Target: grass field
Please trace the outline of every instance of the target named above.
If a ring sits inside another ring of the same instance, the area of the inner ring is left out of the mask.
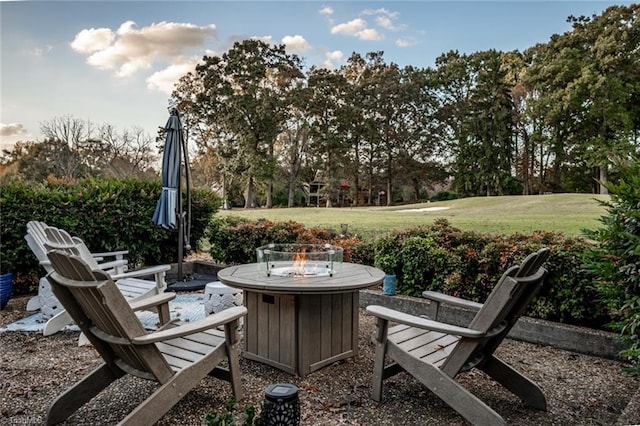
[[[570,235],[580,235],[583,228],[594,229],[601,226],[599,219],[607,211],[596,200],[609,200],[609,196],[586,194],[551,194],[547,195],[488,197],[479,197],[439,202],[386,207],[330,208],[314,208],[236,209],[218,212],[219,215],[235,215],[254,220],[262,218],[274,221],[294,221],[303,223],[308,227],[322,227],[340,230],[342,224],[347,224],[349,232],[364,236],[373,236],[382,232],[428,224],[437,218],[446,218],[452,225],[462,229],[509,234],[517,232],[528,233],[537,230],[558,231]]]

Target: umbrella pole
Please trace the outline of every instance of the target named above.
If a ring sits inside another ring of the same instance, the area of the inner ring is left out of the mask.
[[[177,218],[178,222],[178,234],[179,232],[178,239],[178,281],[182,281],[183,277],[183,244],[184,236],[183,232],[184,228],[182,214],[182,212],[178,212]]]
[[[182,281],[183,277],[183,255],[184,233],[184,227],[182,209],[182,144],[178,142],[178,174],[177,197],[176,216],[178,223],[178,281]],[[182,132],[182,128],[177,131]]]

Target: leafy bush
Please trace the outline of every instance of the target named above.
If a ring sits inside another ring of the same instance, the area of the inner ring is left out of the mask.
[[[284,222],[273,222],[266,220],[251,221],[235,217],[216,217],[212,220],[206,233],[210,246],[210,254],[214,260],[228,264],[252,263],[256,261],[256,248],[271,243],[282,243],[319,244],[330,243],[344,248],[344,261],[371,264],[371,250],[362,245],[366,245],[354,237],[345,236],[332,230],[317,228],[305,228],[303,224],[292,221]]]
[[[361,241],[354,237],[344,237],[333,231],[306,227],[296,222],[275,223],[264,220],[254,222],[229,216],[225,218],[215,218],[208,231],[212,257],[220,262],[233,264],[255,262],[255,248],[270,243],[331,243],[345,248],[345,261],[377,266],[388,274],[395,274],[398,279],[398,293],[420,298],[423,291],[429,289],[480,302],[485,300],[504,271],[541,247],[550,247],[551,255],[545,265],[549,272],[543,287],[526,314],[534,317],[599,328],[609,321],[607,309],[593,284],[594,276],[582,267],[582,255],[591,245],[584,239],[566,237],[560,233],[538,232],[506,236],[466,231],[453,227],[444,219],[436,220],[432,225],[394,231],[370,241]]]
[[[393,232],[380,238],[376,243],[376,248],[386,247],[377,251],[376,256],[391,255],[400,251],[398,270],[398,292],[418,298],[424,290],[432,290],[479,302],[484,301],[503,272],[513,265],[521,262],[526,256],[542,247],[549,247],[552,253],[545,266],[549,273],[540,292],[529,308],[527,315],[543,319],[596,327],[600,327],[608,321],[607,309],[600,300],[591,274],[582,267],[582,253],[591,246],[585,239],[566,237],[559,233],[537,231],[531,234],[515,234],[507,236],[496,234],[483,234],[454,228],[443,218],[428,226]]]
[[[458,194],[454,192],[444,191],[439,191],[430,198],[431,201],[441,201],[454,200],[459,198]]]
[[[53,181],[40,185],[28,185],[16,182],[0,186],[0,207],[2,211],[2,220],[0,227],[1,270],[14,273],[14,290],[17,295],[35,292],[37,288],[37,279],[44,273],[24,240],[27,221],[38,220],[63,229],[83,239],[91,251],[129,250],[129,262],[134,266],[169,263],[177,261],[177,232],[158,227],[151,221],[161,190],[160,181],[101,179],[90,179],[75,182]],[[217,211],[219,200],[210,190],[194,190],[192,194],[192,214],[191,243],[196,250],[213,213]]]
[[[632,369],[636,374],[640,374],[640,208],[640,164],[637,160],[622,168],[619,184],[608,184],[607,187],[611,194],[611,202],[601,202],[608,208],[608,214],[601,218],[602,228],[592,231],[586,231],[587,235],[600,244],[587,252],[585,258],[588,269],[594,273],[598,280],[598,287],[613,316],[612,328],[622,335],[626,348],[622,353],[635,365]]]

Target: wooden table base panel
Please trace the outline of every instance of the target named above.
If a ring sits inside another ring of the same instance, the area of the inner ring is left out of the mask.
[[[245,338],[244,357],[262,362],[293,374],[306,375],[336,361],[356,355],[358,348],[358,327],[359,291],[333,294],[310,294],[290,295],[258,293],[244,290],[245,305],[248,311],[245,321]]]

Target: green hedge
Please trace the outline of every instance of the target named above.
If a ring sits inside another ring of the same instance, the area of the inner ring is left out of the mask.
[[[22,183],[14,183],[0,186],[0,207],[2,214],[0,229],[0,269],[4,272],[14,272],[14,294],[26,294],[36,291],[38,278],[44,274],[24,239],[27,221],[38,220],[63,229],[83,239],[91,251],[129,250],[128,260],[132,266],[163,264],[177,262],[177,232],[158,227],[151,221],[161,190],[160,181],[101,179],[90,179],[71,183],[53,181],[40,185],[29,185]],[[192,195],[191,247],[197,250],[199,241],[204,234],[210,219],[219,206],[219,198],[209,190],[193,190]]]
[[[567,237],[560,233],[538,231],[528,234],[501,235],[466,231],[453,227],[445,220],[437,220],[433,225],[394,232],[376,240],[376,259],[393,257],[396,265],[394,271],[398,277],[398,291],[402,294],[419,297],[424,290],[433,290],[480,302],[484,301],[502,273],[512,265],[520,263],[528,254],[544,247],[551,248],[551,255],[545,266],[549,273],[538,296],[532,303],[527,314],[534,317],[567,323],[602,327],[609,319],[608,310],[601,300],[594,282],[594,276],[583,267],[583,255],[592,246],[583,238]]]
[[[210,253],[213,259],[225,264],[240,264],[256,261],[256,248],[273,242],[282,243],[301,243],[312,244],[329,243],[341,246],[344,250],[344,262],[371,264],[373,257],[372,250],[356,238],[343,235],[336,231],[330,229],[316,228],[306,228],[303,224],[291,221],[285,222],[273,222],[266,220],[251,221],[247,219],[230,216],[225,217],[216,217],[212,220],[206,233],[210,246]]]
[[[584,239],[567,237],[560,233],[542,232],[506,236],[465,231],[453,227],[445,220],[438,220],[432,225],[391,232],[372,241],[361,241],[354,237],[346,237],[333,230],[307,228],[296,222],[276,223],[264,220],[251,221],[234,217],[219,218],[215,217],[209,229],[210,253],[215,260],[231,264],[255,262],[255,248],[270,243],[330,243],[345,247],[345,261],[373,265],[398,276],[398,292],[418,298],[424,290],[433,290],[480,302],[484,301],[503,272],[511,266],[520,262],[530,253],[542,247],[550,247],[551,255],[545,266],[549,273],[541,292],[531,305],[527,314],[534,317],[573,324],[602,328],[609,320],[607,308],[601,301],[593,284],[593,276],[582,265],[582,255],[590,245]]]

